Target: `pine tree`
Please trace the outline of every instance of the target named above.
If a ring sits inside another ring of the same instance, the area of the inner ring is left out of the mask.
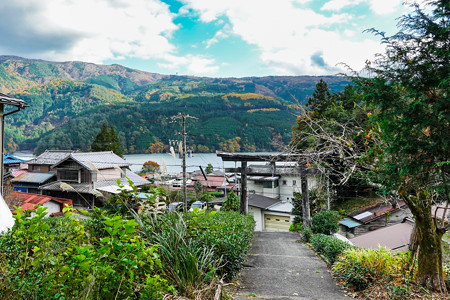
[[[94,140],[91,146],[91,152],[102,151],[113,151],[117,155],[121,157],[123,156],[123,152],[122,152],[119,138],[113,126],[108,127],[108,123],[103,123],[101,130]]]
[[[333,101],[332,96],[330,92],[327,84],[324,80],[320,79],[320,81],[316,84],[316,88],[314,92],[313,93],[312,97],[309,98],[307,103],[306,106],[312,111],[320,116],[324,113],[329,106],[332,105]]]

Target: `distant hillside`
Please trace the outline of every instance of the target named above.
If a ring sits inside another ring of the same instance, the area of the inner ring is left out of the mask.
[[[24,150],[33,150],[40,152],[46,149],[67,148],[88,150],[91,142],[99,130],[102,122],[107,122],[115,126],[121,137],[125,151],[129,153],[139,153],[155,151],[154,143],[162,143],[167,149],[168,139],[175,139],[176,128],[169,127],[167,119],[179,112],[187,112],[201,119],[189,129],[196,134],[189,140],[195,151],[232,150],[238,151],[273,150],[290,140],[291,128],[295,122],[295,103],[304,103],[313,92],[319,79],[324,78],[332,91],[340,91],[348,82],[344,78],[331,76],[322,77],[306,76],[280,76],[233,78],[214,78],[187,76],[170,76],[136,70],[117,65],[99,65],[82,62],[53,62],[0,55],[0,91],[25,100],[31,107],[8,117],[5,132],[7,151]]]

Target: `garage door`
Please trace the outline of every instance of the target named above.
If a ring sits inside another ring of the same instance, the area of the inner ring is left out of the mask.
[[[274,232],[275,231],[279,231],[288,232],[290,227],[290,217],[273,215],[266,215],[264,216],[265,220],[265,231],[270,231]]]

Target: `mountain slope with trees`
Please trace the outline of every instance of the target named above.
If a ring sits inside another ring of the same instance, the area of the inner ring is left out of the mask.
[[[98,133],[103,122],[114,125],[120,138],[125,153],[141,153],[165,150],[169,139],[176,139],[176,129],[168,125],[168,119],[182,110],[201,119],[189,129],[192,134],[189,144],[194,151],[208,152],[216,150],[237,151],[276,150],[291,138],[290,128],[295,121],[293,108],[299,103],[303,103],[313,91],[317,82],[322,78],[327,81],[331,92],[341,91],[348,82],[343,77],[281,76],[234,78],[216,78],[164,75],[136,70],[117,65],[99,65],[82,62],[53,62],[0,55],[0,92],[6,93],[26,101],[31,107],[8,117],[5,133],[7,150],[13,152],[17,150],[32,150],[38,153],[47,149],[67,148],[87,150]]]

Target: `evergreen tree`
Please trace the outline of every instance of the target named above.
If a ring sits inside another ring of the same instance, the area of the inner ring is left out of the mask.
[[[382,54],[372,65],[368,63],[368,71],[376,76],[372,78],[356,78],[356,82],[365,95],[364,101],[373,109],[372,121],[379,128],[377,132],[384,143],[377,148],[373,147],[370,153],[378,153],[376,160],[378,167],[373,179],[385,187],[385,193],[390,192],[402,198],[408,206],[414,216],[418,241],[418,265],[417,282],[426,285],[439,292],[446,292],[442,260],[442,238],[448,227],[431,216],[437,212],[431,207],[438,202],[449,203],[450,199],[448,183],[450,179],[450,124],[449,107],[450,73],[450,2],[446,0],[425,1],[420,5],[414,4],[414,13],[400,17],[398,33],[389,37],[375,30],[371,30],[382,36],[382,40],[386,45],[386,53]],[[445,207],[438,212],[446,212]]]
[[[121,149],[120,142],[119,138],[113,126],[108,127],[108,123],[103,123],[100,133],[96,137],[93,142],[91,146],[91,152],[104,151],[112,151],[118,156],[122,157],[123,153]]]
[[[313,93],[312,97],[309,98],[307,103],[306,105],[310,110],[314,112],[320,116],[324,113],[329,106],[333,104],[332,94],[330,92],[327,84],[324,80],[320,79],[320,81],[316,84],[316,88],[314,92]]]

